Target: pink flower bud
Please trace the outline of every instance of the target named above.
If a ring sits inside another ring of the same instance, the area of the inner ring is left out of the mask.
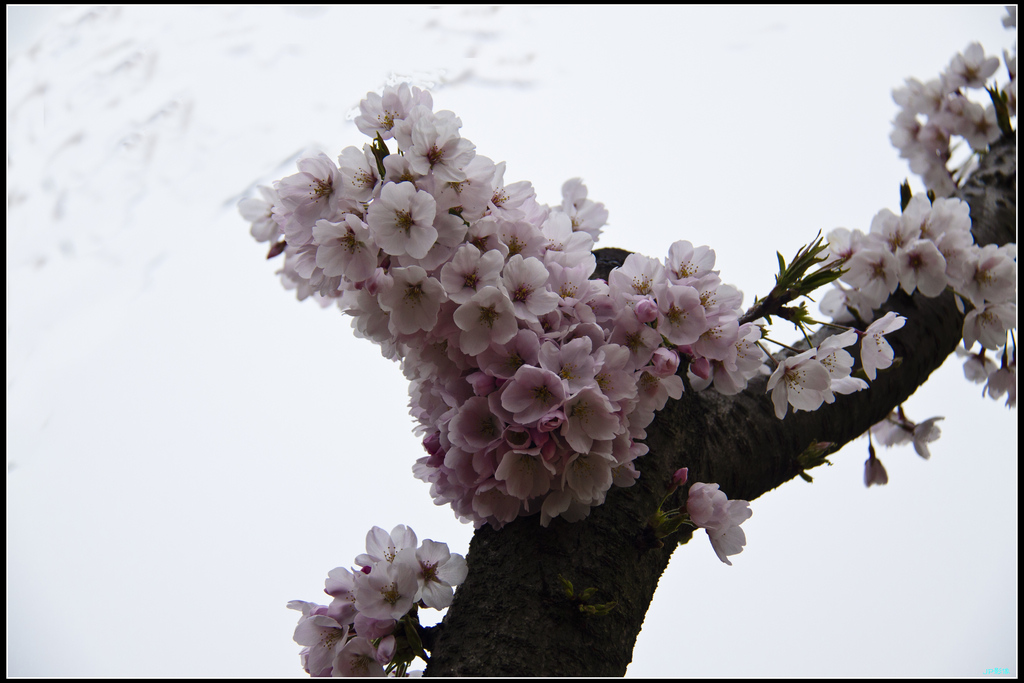
[[[692,373],[702,379],[707,380],[710,376],[711,369],[709,359],[702,357],[700,357],[691,362],[689,368]]]
[[[663,378],[671,376],[675,374],[680,362],[678,352],[665,348],[658,348],[654,353],[652,360],[654,370],[653,374],[659,378]]]
[[[652,299],[644,298],[636,304],[634,309],[636,317],[641,323],[647,323],[652,322],[657,319],[658,313],[658,306]]]
[[[432,456],[437,454],[440,449],[440,432],[433,432],[423,439],[423,446],[427,453]]]
[[[866,488],[872,485],[883,485],[888,483],[888,479],[887,474],[880,460],[872,455],[865,463],[865,469],[864,480]]]
[[[548,413],[537,421],[537,429],[542,432],[550,432],[560,427],[565,421],[565,415],[561,409],[557,409]]]
[[[393,284],[393,278],[385,272],[383,268],[378,267],[370,277],[363,284],[368,294],[376,296],[381,289],[385,289],[389,287]]]
[[[681,486],[685,484],[687,480],[688,476],[688,468],[684,467],[685,468],[681,468],[675,472],[672,479],[672,483],[676,486]]]
[[[494,377],[483,372],[478,371],[467,376],[467,379],[473,387],[474,392],[476,396],[486,396],[495,390],[496,386]]]

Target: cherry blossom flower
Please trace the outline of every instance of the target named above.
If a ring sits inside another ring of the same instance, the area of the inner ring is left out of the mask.
[[[609,214],[602,203],[597,202],[587,199],[587,188],[578,177],[565,182],[561,189],[563,200],[562,211],[569,216],[573,231],[587,233],[595,243],[599,238],[601,229],[607,222]]]
[[[536,227],[524,220],[517,221],[499,220],[498,225],[498,237],[507,247],[509,256],[520,255],[524,258],[532,257],[541,258],[545,255],[546,247],[545,236]]]
[[[367,220],[375,242],[388,254],[395,255],[407,254],[415,258],[423,258],[434,244],[439,234],[433,225],[437,203],[429,193],[419,190],[410,182],[384,184],[380,197],[372,203],[367,215]]]
[[[346,677],[385,677],[384,669],[377,659],[377,650],[369,639],[364,637],[354,637],[335,655],[333,662],[334,675]]]
[[[506,344],[517,334],[518,325],[513,304],[503,292],[496,287],[488,286],[483,288],[468,300],[459,306],[454,315],[455,322],[461,331],[459,338],[459,348],[465,353],[472,356],[478,355],[492,344]]]
[[[944,291],[947,281],[945,273],[947,265],[945,260],[933,241],[918,239],[897,251],[900,284],[905,293],[912,294],[919,289],[926,297],[935,297]]]
[[[505,425],[492,411],[488,398],[482,397],[473,397],[463,403],[449,425],[449,437],[453,443],[470,452],[485,451],[501,439]]]
[[[418,591],[418,584],[415,571],[409,562],[394,561],[373,563],[369,574],[356,574],[356,600],[355,605],[359,612],[374,619],[399,619],[406,614],[413,605]]]
[[[411,87],[407,82],[387,87],[381,95],[370,91],[360,103],[360,114],[354,121],[360,132],[372,138],[379,134],[384,141],[393,138],[392,130],[396,122],[402,121],[413,107],[420,105],[432,108],[432,98],[430,93],[417,87]]]
[[[553,262],[566,267],[579,264],[584,261],[593,261],[596,267],[596,260],[593,256],[594,238],[584,230],[574,230],[572,220],[568,214],[560,212],[552,212],[548,218],[541,227],[542,236],[547,239],[546,249],[543,255],[545,263],[550,267]]]
[[[628,349],[633,369],[639,369],[648,364],[655,350],[661,346],[661,335],[654,329],[638,320],[633,309],[625,307],[615,319],[609,341]]]
[[[657,305],[660,313],[658,331],[674,344],[679,345],[694,344],[708,329],[705,309],[697,290],[689,286],[665,283],[657,290]]]
[[[591,355],[592,347],[592,342],[590,338],[585,337],[572,340],[559,346],[547,341],[541,346],[538,357],[541,367],[554,373],[562,380],[566,389],[565,396],[576,394],[584,388],[594,385],[594,379],[596,368],[595,358]]]
[[[716,554],[721,561],[731,566],[728,556],[741,553],[746,541],[745,534],[739,526],[753,515],[749,507],[749,502],[741,500],[729,500],[725,493],[719,490],[719,485],[696,482],[690,487],[686,506],[687,512],[693,524],[700,528],[705,528]]]
[[[564,484],[574,495],[575,500],[587,505],[594,505],[603,503],[606,493],[612,485],[612,469],[616,464],[609,454],[598,449],[594,449],[586,453],[574,453],[565,464],[564,475]]]
[[[875,380],[877,370],[885,369],[891,366],[894,358],[894,352],[883,336],[904,327],[906,319],[893,312],[889,312],[869,325],[862,335],[861,358],[862,367],[869,380]]]
[[[341,192],[346,196],[361,202],[368,202],[373,198],[375,190],[381,181],[371,146],[367,144],[361,150],[351,146],[344,149],[339,156],[338,163],[341,182],[340,187]]]
[[[469,164],[475,154],[475,144],[459,136],[458,131],[462,124],[460,119],[449,111],[431,112],[429,108],[422,105],[416,108],[414,120],[411,130],[411,148],[405,148],[412,171],[422,174],[432,173],[435,178],[444,182],[459,182],[465,180],[467,176],[463,169]]]
[[[965,348],[969,349],[978,341],[987,349],[996,350],[1006,345],[1006,332],[1014,327],[1016,323],[1016,307],[1014,303],[999,303],[997,304],[986,304],[981,308],[976,308],[968,313],[964,320],[963,335]]]
[[[315,676],[320,675],[331,668],[336,653],[342,649],[350,629],[325,614],[316,612],[327,609],[307,603],[303,605],[311,605],[316,611],[301,619],[295,630],[293,637],[296,643],[309,648],[305,656],[305,667],[308,673]],[[295,604],[300,601],[289,602],[289,607],[296,608]]]
[[[550,370],[523,364],[515,374],[511,381],[507,383],[503,389],[501,400],[503,407],[513,413],[516,421],[521,424],[531,424],[561,406],[567,396],[562,379]]]
[[[914,448],[918,455],[925,459],[930,459],[930,452],[927,444],[936,440],[941,437],[941,431],[935,423],[943,419],[943,417],[934,417],[918,424],[914,427],[912,438]]]
[[[848,270],[841,279],[858,291],[867,301],[872,309],[879,306],[899,287],[899,263],[894,253],[882,248],[873,247],[861,249],[852,255],[846,266]]]
[[[366,553],[356,557],[355,562],[361,566],[368,566],[381,562],[392,563],[401,551],[407,548],[417,548],[417,538],[415,532],[404,525],[396,525],[390,534],[379,527],[375,526],[366,534]]]
[[[868,387],[866,382],[849,376],[854,362],[852,355],[842,349],[857,342],[858,336],[856,330],[849,330],[838,335],[834,335],[828,338],[820,344],[814,358],[823,365],[830,375],[830,391],[834,393],[848,394]],[[833,402],[826,397],[826,402]]]
[[[962,293],[966,295],[976,307],[982,305],[985,301],[1002,303],[1013,299],[1016,291],[1016,263],[1007,250],[996,245],[986,245],[971,256],[966,266]]]
[[[631,252],[626,258],[621,267],[615,269],[610,273],[608,281],[613,297],[624,297],[629,301],[638,301],[641,297],[654,296],[655,288],[665,282],[665,267],[658,260]]]
[[[492,180],[493,192],[488,205],[491,215],[511,221],[519,220],[525,216],[522,207],[535,197],[535,192],[530,181],[520,181],[506,186],[503,179],[506,167],[506,162],[501,162],[495,165],[494,174]]]
[[[352,282],[360,282],[370,277],[378,265],[378,250],[371,237],[367,225],[353,214],[346,214],[343,221],[336,223],[321,219],[313,227],[313,238],[317,245],[316,256],[316,264],[328,277],[344,276]]]
[[[1005,405],[1012,408],[1016,405],[1017,378],[1016,374],[1016,357],[1014,353],[1011,361],[1007,363],[1004,355],[1004,366],[989,375],[982,393],[997,401],[1004,393],[1008,396]]]
[[[831,379],[827,370],[814,356],[817,350],[812,348],[782,361],[768,380],[767,390],[772,392],[772,399],[777,417],[781,419],[785,417],[789,405],[793,406],[794,410],[816,410],[826,399],[830,392]]]
[[[505,265],[502,276],[502,283],[515,309],[516,316],[524,321],[537,322],[539,316],[555,310],[558,306],[561,297],[545,288],[549,273],[541,260],[533,257],[525,258],[519,254],[509,258]]]
[[[300,159],[297,164],[300,172],[275,182],[274,187],[280,200],[274,207],[275,219],[280,223],[289,243],[296,246],[308,243],[312,238],[311,230],[314,223],[321,218],[330,218],[337,205],[337,196],[336,189],[341,185],[339,170],[328,156],[321,152],[315,157]]]
[[[864,483],[867,488],[873,485],[884,485],[888,483],[888,476],[880,460],[872,453],[869,458],[865,463]]]
[[[405,268],[393,268],[390,273],[393,279],[393,285],[378,296],[379,307],[391,314],[387,325],[393,334],[412,334],[421,330],[430,330],[436,322],[440,305],[445,297],[443,288],[437,280],[427,276],[426,271],[416,265]]]
[[[677,284],[689,284],[693,281],[698,280],[713,272],[716,256],[714,251],[706,246],[695,247],[688,241],[682,240],[671,244],[665,263],[668,277]]]
[[[989,77],[995,73],[999,66],[999,60],[995,57],[986,58],[982,46],[978,43],[972,43],[961,53],[954,56],[947,70],[943,75],[943,82],[947,90],[951,92],[960,88],[982,88]]]
[[[357,612],[355,605],[355,580],[351,571],[343,567],[339,567],[330,571],[325,582],[325,593],[331,595],[334,599],[328,609],[328,615],[335,619],[339,624],[351,624]]]
[[[448,545],[427,539],[414,552],[414,556],[410,558],[419,568],[417,575],[419,590],[417,600],[421,600],[427,607],[440,610],[450,606],[453,598],[453,587],[463,583],[468,573],[467,563],[462,555],[450,553]],[[410,549],[403,552],[412,553]]]
[[[509,495],[525,500],[543,495],[550,490],[553,473],[541,457],[533,454],[510,450],[502,456],[500,463],[493,476],[499,481],[503,482]]]
[[[249,233],[259,242],[276,241],[281,235],[280,226],[273,216],[273,206],[281,201],[276,192],[273,188],[263,186],[256,187],[264,199],[252,198],[246,198],[241,200],[238,205],[239,211],[244,219],[253,222]]]
[[[621,424],[611,405],[602,393],[597,388],[586,388],[565,402],[564,411],[566,418],[561,434],[576,452],[589,453],[595,440],[609,440],[622,431]]]
[[[471,244],[463,244],[442,268],[440,280],[450,299],[460,304],[465,303],[484,287],[498,285],[504,261],[502,254],[496,250],[490,250],[483,253],[476,247]]]

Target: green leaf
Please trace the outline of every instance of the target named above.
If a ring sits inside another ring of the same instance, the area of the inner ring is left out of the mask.
[[[568,598],[573,598],[574,594],[573,584],[568,580],[563,577],[559,574],[558,578],[562,584],[565,593]]]

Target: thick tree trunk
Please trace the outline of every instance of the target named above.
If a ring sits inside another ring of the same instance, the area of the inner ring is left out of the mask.
[[[726,397],[714,391],[685,392],[679,401],[670,401],[646,432],[650,452],[636,462],[641,476],[632,488],[610,490],[607,501],[582,522],[568,523],[558,518],[542,529],[536,516],[516,520],[498,532],[487,526],[475,532],[468,557],[469,572],[441,626],[426,634],[433,653],[426,675],[621,676],[630,662],[635,641],[660,578],[677,543],[685,543],[693,535],[687,530],[666,539],[662,548],[645,533],[647,520],[657,507],[676,468],[689,467],[689,481],[717,482],[732,499],[752,500],[800,474],[797,456],[815,441],[830,441],[839,447],[862,434],[912,394],[959,344],[963,319],[948,291],[937,299],[897,294],[886,305],[907,318],[905,327],[888,338],[902,365],[881,373],[867,390],[842,397],[814,412],[791,413],[783,420],[776,419],[763,377],[738,396]],[[960,194],[969,202],[977,244],[1015,242],[1016,212],[1016,141],[1002,140],[990,152]],[[594,587],[599,590],[590,603],[617,602],[608,616],[585,616],[565,594],[559,576],[571,581],[577,590]],[[685,501],[686,486],[676,493],[672,508]]]

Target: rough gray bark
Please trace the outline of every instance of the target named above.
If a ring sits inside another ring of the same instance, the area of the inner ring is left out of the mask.
[[[793,413],[778,421],[762,378],[738,396],[726,397],[713,391],[685,392],[680,400],[670,402],[647,430],[650,452],[636,462],[642,476],[632,488],[610,490],[607,501],[582,522],[568,523],[556,518],[545,530],[535,517],[521,518],[498,531],[486,526],[475,533],[468,556],[469,572],[441,626],[425,634],[432,656],[425,675],[528,676],[620,676],[625,673],[639,631],[660,578],[677,543],[686,543],[693,533],[688,530],[666,539],[662,548],[645,532],[647,518],[655,511],[676,468],[689,467],[689,481],[717,482],[732,499],[752,500],[799,475],[798,455],[813,441],[834,441],[836,449],[863,433],[911,395],[959,344],[963,318],[948,292],[934,299],[900,294],[891,298],[886,307],[908,318],[903,329],[887,337],[902,365],[880,373],[869,389],[842,397],[814,412]],[[1016,139],[998,141],[959,195],[970,203],[975,239],[978,244],[1015,242],[1016,212]],[[599,591],[591,602],[617,601],[609,616],[587,617],[564,594],[558,576],[569,579],[578,590],[595,586]],[[686,486],[677,492],[670,508],[685,502]]]

